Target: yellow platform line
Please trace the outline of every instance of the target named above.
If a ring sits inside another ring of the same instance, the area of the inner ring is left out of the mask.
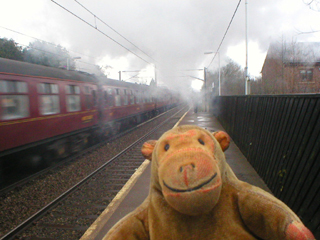
[[[105,226],[105,225],[112,216],[113,214],[117,209],[120,204],[127,195],[134,185],[138,179],[145,170],[149,164],[151,162],[150,161],[146,159],[140,166],[127,182],[114,198],[111,202],[96,220],[87,230],[84,234],[80,239],[81,240],[88,240],[95,239],[96,234],[94,233],[99,232],[100,232],[101,228]],[[190,110],[191,108],[188,109],[188,110],[179,120],[174,126],[173,128],[174,128],[180,124],[180,123],[186,115]]]
[[[179,120],[174,126],[173,128],[177,127],[184,118],[188,112],[189,112],[191,108],[188,109],[188,110]]]

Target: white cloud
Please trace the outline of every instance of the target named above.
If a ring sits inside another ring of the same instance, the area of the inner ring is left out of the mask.
[[[211,57],[202,54],[207,51],[216,51],[218,47],[236,7],[238,0],[213,1],[209,0],[196,1],[174,0],[138,0],[134,1],[126,0],[111,1],[87,0],[79,0],[82,4],[156,60],[158,81],[179,88],[187,88],[191,85],[192,79],[178,78],[179,72],[184,69],[203,68]],[[119,70],[126,69],[144,69],[149,65],[111,40],[61,8],[51,1],[37,0],[0,0],[0,25],[47,41],[66,46],[69,50],[84,54],[81,60],[96,64],[106,64],[112,66],[114,70],[113,76],[117,79]],[[248,0],[249,59],[249,72],[254,75],[258,74],[261,68],[265,54],[272,39],[280,40],[285,29],[287,39],[292,37],[288,33],[298,34],[297,30],[302,31],[317,30],[320,19],[320,13],[311,10],[300,0]],[[243,0],[220,50],[221,64],[229,56],[244,66],[245,56],[244,44],[245,38],[245,25],[244,4]],[[95,25],[94,17],[72,0],[54,0],[91,24]],[[117,41],[149,62],[153,61],[100,22],[96,21],[98,28]],[[0,28],[0,37],[12,38],[21,43],[25,44],[34,40]],[[318,41],[320,34],[302,34],[295,37],[300,41],[307,40]],[[217,68],[216,59],[210,67]],[[197,71],[196,76],[201,78],[203,74]]]
[[[249,42],[248,45],[248,70],[249,74],[255,76],[259,76],[266,56],[266,52],[261,50],[258,43],[256,42]],[[243,42],[239,44],[234,46],[230,46],[227,51],[227,56],[228,56],[239,64],[244,68],[246,64],[246,49],[245,42]]]

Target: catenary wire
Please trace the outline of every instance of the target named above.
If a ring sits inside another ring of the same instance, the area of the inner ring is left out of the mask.
[[[212,59],[207,68],[209,68],[209,67],[212,63],[218,53],[223,42],[229,29],[234,18],[237,11],[242,0],[239,0],[238,4],[229,23],[229,24],[221,41],[218,48],[217,49]]]
[[[1,28],[2,28],[15,33],[31,38],[35,39],[39,41],[41,41],[54,46],[57,47],[58,47],[58,45],[41,39],[25,34],[8,28],[1,26],[0,27]],[[21,43],[16,42],[21,46],[23,46],[27,48],[33,49],[37,51],[43,52],[48,54],[57,55],[55,56],[60,56],[59,54],[48,51],[41,49],[33,47],[29,46],[31,45],[26,45]],[[90,58],[97,59],[94,57],[90,56],[74,51],[67,50],[74,53],[76,53]],[[98,65],[86,62],[79,60],[77,61],[85,64],[94,66],[98,66]],[[78,69],[88,70],[90,69],[82,68],[78,67]],[[103,68],[105,67],[101,66],[99,66]],[[139,74],[135,75],[136,76]],[[130,77],[129,79],[131,79]]]
[[[56,47],[58,47],[58,45],[44,40],[38,38],[22,33],[15,30],[10,29],[2,26],[0,26],[0,28],[2,28],[15,33],[31,38],[36,39],[36,40],[41,41],[47,43]],[[96,57],[89,56],[82,53],[77,52],[75,51],[69,50],[67,51],[82,55],[83,56],[90,57],[88,58],[96,59]]]
[[[130,52],[143,61],[149,64],[153,64],[148,61],[144,59],[126,47],[109,36],[105,33],[94,26],[85,20],[69,10],[64,7],[58,3],[53,0],[50,0],[54,3],[60,7],[74,16],[88,25],[95,29],[102,34],[111,40],[125,49]]]
[[[16,42],[18,44],[21,46],[25,46],[23,47],[32,49],[49,54],[55,55],[60,57],[62,55],[48,51],[27,45]],[[49,42],[44,41],[40,39],[36,38],[23,34],[22,35],[36,39],[40,41],[47,42],[45,43],[51,44],[57,47],[57,45]],[[89,63],[82,61],[77,61],[79,62],[90,65],[94,66],[98,66],[97,65],[90,63]],[[18,32],[13,30],[8,29],[4,27],[1,27],[11,31],[21,34],[21,33]],[[81,54],[80,52],[79,54]],[[84,56],[86,56],[85,54]]]
[[[121,34],[108,24],[105,22],[95,14],[92,12],[82,4],[76,0],[73,0],[77,3],[87,11],[94,16],[94,18],[99,20],[100,21],[105,25],[110,28],[110,29],[116,33],[131,44],[147,56],[151,59],[156,62],[156,60],[154,59],[149,55],[142,50],[136,45]],[[94,27],[97,28],[97,26]]]

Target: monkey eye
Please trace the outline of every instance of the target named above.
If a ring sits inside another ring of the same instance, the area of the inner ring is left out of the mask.
[[[168,145],[167,143],[164,148],[166,152],[167,150],[168,152],[168,150],[170,147],[169,143]]]
[[[205,145],[204,141],[202,139],[198,139],[199,143],[203,145]]]

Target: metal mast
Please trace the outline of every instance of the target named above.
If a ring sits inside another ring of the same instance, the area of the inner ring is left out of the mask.
[[[250,81],[248,73],[248,29],[247,12],[247,0],[245,2],[245,23],[246,45],[246,58],[245,75],[245,94],[248,95],[250,94]]]

